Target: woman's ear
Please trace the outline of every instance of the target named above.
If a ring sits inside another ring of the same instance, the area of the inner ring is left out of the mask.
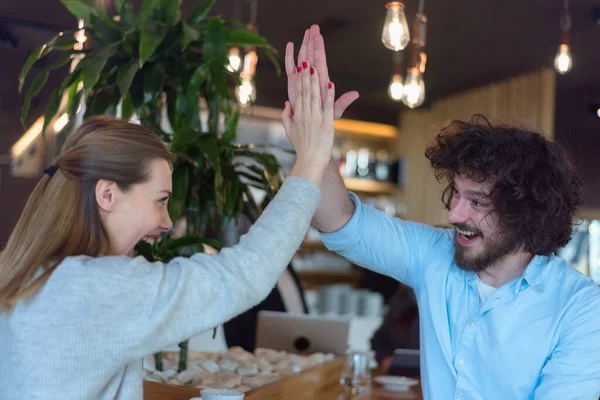
[[[101,210],[108,212],[113,210],[117,199],[117,195],[118,187],[115,182],[99,179],[96,185],[95,193],[96,201]]]

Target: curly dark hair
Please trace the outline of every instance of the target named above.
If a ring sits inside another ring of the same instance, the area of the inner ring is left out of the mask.
[[[480,182],[493,182],[490,199],[499,217],[502,229],[520,239],[520,249],[536,255],[549,255],[567,244],[571,237],[574,214],[577,206],[581,204],[582,186],[573,166],[564,150],[557,144],[546,139],[541,134],[517,127],[502,125],[493,125],[483,116],[475,115],[468,121],[453,120],[438,133],[433,143],[425,152],[439,182],[447,183],[442,195],[443,202],[449,210],[454,186],[454,176],[458,173],[465,173],[470,179]]]

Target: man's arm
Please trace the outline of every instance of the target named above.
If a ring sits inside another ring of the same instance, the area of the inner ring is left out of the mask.
[[[563,331],[560,336],[558,344],[551,356],[542,370],[540,383],[535,392],[535,400],[549,399],[574,400],[597,400],[600,396],[600,289],[593,287],[583,297],[580,293],[580,299],[575,302],[577,309],[569,313],[565,320]]]

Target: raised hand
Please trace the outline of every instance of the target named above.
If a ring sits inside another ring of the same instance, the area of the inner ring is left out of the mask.
[[[294,77],[296,65],[298,65],[305,61],[314,66],[319,76],[321,90],[323,101],[326,101],[329,79],[324,41],[319,29],[318,25],[312,25],[310,29],[305,31],[303,41],[298,54],[298,62],[296,64],[294,58],[294,46],[292,42],[289,42],[286,47],[285,64],[286,73],[288,77],[288,97],[291,104],[292,110],[295,110],[296,94],[296,90]],[[359,96],[358,91],[352,91],[343,94],[335,103],[334,108],[334,118],[340,118],[349,105],[355,101]]]
[[[302,176],[312,180],[319,185],[330,159],[334,141],[334,102],[335,94],[333,84],[329,82],[326,88],[324,107],[321,98],[318,70],[310,66],[309,61],[304,61],[296,67],[290,78],[294,81],[295,105],[293,112],[290,102],[286,102],[282,116],[282,120],[286,133],[296,152],[296,162],[290,175]]]

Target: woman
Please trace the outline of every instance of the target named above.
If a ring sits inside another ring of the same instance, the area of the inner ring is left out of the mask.
[[[330,157],[333,143],[333,85],[329,85],[323,111],[317,73],[304,62],[296,71],[294,115],[288,101],[282,116],[285,130],[297,153],[295,166],[278,194],[250,231],[235,247],[224,249],[217,255],[197,254],[188,259],[178,258],[167,264],[147,262],[143,257],[132,258],[135,244],[143,238],[155,238],[172,228],[166,205],[171,192],[170,153],[157,136],[146,128],[109,118],[96,118],[86,121],[70,135],[62,153],[34,190],[0,258],[0,399],[142,399],[142,358],[226,321],[255,305],[269,293],[303,239],[320,198],[319,184]]]

